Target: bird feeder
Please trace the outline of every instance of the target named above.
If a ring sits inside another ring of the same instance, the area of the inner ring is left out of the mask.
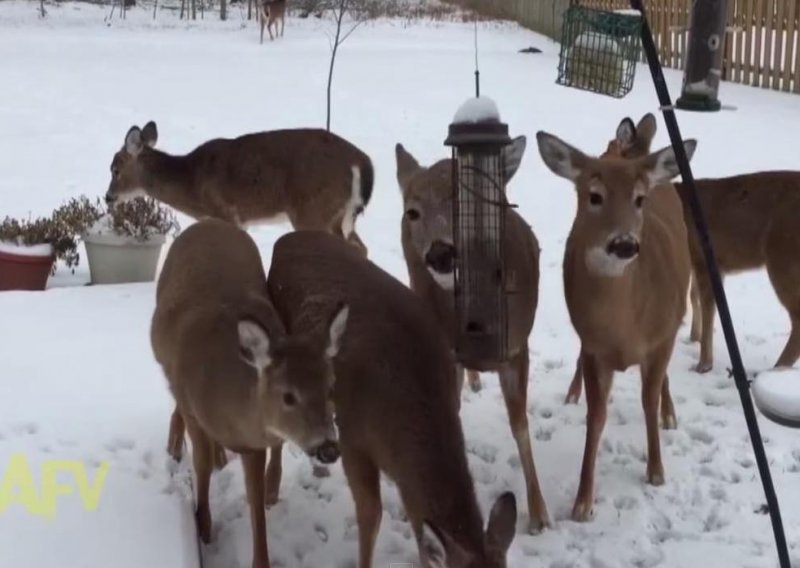
[[[717,96],[722,73],[723,46],[726,29],[727,11],[727,0],[705,0],[701,2],[693,2],[691,10],[688,45],[681,96],[676,100],[676,108],[693,111],[717,111],[722,108]]]
[[[460,361],[503,361],[507,359],[507,311],[505,260],[504,256],[506,211],[509,206],[505,193],[504,148],[511,143],[507,125],[501,122],[495,103],[486,97],[477,97],[468,100],[460,107],[449,130],[445,145],[452,147],[452,192],[453,238],[455,250],[454,283],[455,309],[455,345]]]
[[[636,64],[640,57],[641,39],[641,13],[636,10],[624,10],[608,11],[585,7],[573,2],[566,11],[563,22],[557,84],[572,87],[618,98],[624,97],[632,88],[636,69]]]

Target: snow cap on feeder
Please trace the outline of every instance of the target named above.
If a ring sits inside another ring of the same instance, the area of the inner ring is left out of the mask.
[[[508,134],[508,126],[500,120],[500,113],[494,101],[488,97],[480,96],[466,100],[454,115],[445,144],[452,147],[452,165],[453,242],[455,249],[454,291],[455,297],[455,346],[460,359],[465,362],[502,361],[507,360],[507,312],[504,257],[505,216],[508,205],[505,193],[504,148],[512,142]]]

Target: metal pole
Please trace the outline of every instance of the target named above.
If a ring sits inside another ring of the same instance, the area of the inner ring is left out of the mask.
[[[631,7],[642,12],[642,42],[678,166],[685,186],[693,218],[705,259],[732,366],[732,374],[738,390],[770,514],[778,556],[781,568],[791,568],[790,560],[779,507],[752,400],[750,396],[749,385],[741,358],[724,289],[709,236],[701,204],[698,198],[693,176],[682,141],[681,136],[646,15],[642,0],[630,0]]]

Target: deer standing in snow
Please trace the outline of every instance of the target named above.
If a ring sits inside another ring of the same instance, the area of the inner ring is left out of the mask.
[[[515,282],[508,300],[508,339],[509,361],[469,360],[458,361],[456,372],[459,384],[463,383],[463,369],[498,372],[512,432],[519,454],[525,478],[529,516],[529,530],[536,531],[549,525],[549,518],[535,468],[527,418],[527,392],[529,377],[528,339],[533,326],[538,300],[539,266],[539,246],[535,234],[518,213],[509,208],[506,213],[505,262],[509,282]],[[451,340],[455,314],[454,279],[455,248],[453,242],[451,181],[452,159],[444,159],[424,168],[400,143],[396,147],[397,178],[403,196],[404,212],[402,219],[402,245],[412,290],[419,295],[431,313],[435,314],[443,330]],[[519,167],[526,145],[526,137],[520,136],[504,149],[505,179],[510,181]]]
[[[243,226],[250,224],[278,222],[288,219],[294,229],[314,229],[328,231],[347,240],[366,255],[368,251],[354,230],[356,218],[368,204],[372,193],[374,178],[373,166],[369,157],[348,141],[323,129],[300,128],[250,133],[232,139],[218,138],[207,141],[185,155],[171,155],[155,148],[158,137],[156,123],[150,120],[143,128],[132,126],[125,136],[123,145],[111,161],[111,180],[105,197],[109,204],[144,193],[194,218],[215,217]]]
[[[670,181],[680,173],[671,146],[634,160],[611,155],[600,158],[590,157],[553,135],[539,131],[537,138],[540,156],[552,172],[573,182],[578,200],[577,212],[566,243],[563,265],[565,297],[571,321],[581,341],[581,360],[587,403],[586,440],[578,491],[572,512],[573,521],[588,521],[594,503],[594,477],[597,452],[606,421],[608,400],[614,373],[639,364],[642,378],[642,400],[647,432],[647,481],[654,486],[665,483],[659,436],[659,407],[664,428],[675,428],[676,422],[673,405],[660,405],[662,389],[668,381],[667,368],[685,311],[691,269],[682,204]],[[688,139],[684,144],[687,155],[691,160],[697,143]]]
[[[323,463],[333,463],[340,456],[330,394],[336,381],[333,362],[346,327],[348,307],[333,305],[319,333],[287,331],[267,296],[266,279],[257,246],[246,232],[229,223],[211,218],[194,223],[177,238],[169,251],[158,281],[156,306],[151,325],[151,344],[156,359],[162,368],[176,402],[171,429],[178,418],[191,437],[194,468],[197,481],[196,515],[200,539],[207,544],[211,537],[211,516],[209,504],[210,477],[218,446],[241,454],[251,519],[253,546],[253,568],[269,568],[266,532],[264,474],[267,448],[279,446],[289,440]]]
[[[271,27],[275,24],[275,35],[283,37],[284,28],[285,22],[286,0],[259,0],[260,2],[258,13],[260,21],[260,43],[263,44],[264,32],[265,26],[269,34],[270,40],[274,40]],[[280,22],[280,34],[278,34],[278,22]]]
[[[380,479],[382,473],[395,483],[418,544],[423,568],[506,568],[505,556],[515,533],[517,508],[513,492],[502,493],[493,504],[485,531],[467,462],[450,346],[428,306],[403,284],[335,237],[316,231],[299,231],[279,237],[274,246],[268,278],[269,296],[282,320],[293,334],[319,334],[325,327],[325,315],[341,300],[349,306],[348,324],[335,362],[336,380],[334,400],[342,463],[355,504],[359,541],[359,568],[370,568],[382,514]],[[277,488],[281,469],[273,463],[281,454],[271,454],[265,485]]]

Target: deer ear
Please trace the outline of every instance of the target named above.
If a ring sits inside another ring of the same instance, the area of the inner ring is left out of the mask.
[[[407,184],[411,177],[418,172],[421,168],[416,159],[404,148],[402,144],[398,143],[395,148],[397,169],[397,180],[401,190],[401,192],[405,192]]]
[[[650,188],[667,183],[677,176],[680,172],[674,152],[670,145],[660,150],[647,156],[643,160],[644,173],[648,180]],[[693,139],[684,140],[684,147],[688,160],[691,160],[696,149],[697,141]]]
[[[573,181],[577,179],[588,158],[581,152],[555,136],[542,131],[537,132],[537,133],[537,141],[540,154],[543,160],[550,170],[557,175]]]
[[[641,119],[636,128],[637,136],[637,140],[646,142],[648,150],[657,130],[657,122],[655,116],[651,113],[646,113]]]
[[[616,132],[616,139],[625,147],[632,145],[636,139],[637,135],[637,129],[630,117],[625,117],[620,123]]]
[[[515,495],[511,492],[505,492],[497,499],[492,508],[489,517],[486,533],[486,537],[487,545],[494,550],[500,551],[504,554],[508,549],[514,537],[516,529],[517,509]]]
[[[157,142],[158,138],[158,134],[157,127],[155,122],[151,120],[144,126],[142,130],[141,135],[142,142],[150,148],[154,147]]]
[[[326,351],[326,356],[331,359],[338,354],[341,346],[342,338],[346,329],[349,312],[349,306],[341,302],[337,307],[329,323],[328,328],[329,339]]]
[[[272,360],[270,353],[270,339],[265,329],[258,323],[251,319],[243,319],[238,322],[238,334],[240,353],[240,357],[248,364],[256,369],[260,374],[263,369],[269,366]]]
[[[143,147],[142,136],[141,130],[136,126],[132,126],[127,133],[125,137],[124,144],[127,153],[133,156],[138,156]]]
[[[505,181],[509,182],[519,169],[526,147],[526,143],[527,141],[525,136],[519,136],[514,138],[511,143],[503,149],[503,153],[505,173]]]

